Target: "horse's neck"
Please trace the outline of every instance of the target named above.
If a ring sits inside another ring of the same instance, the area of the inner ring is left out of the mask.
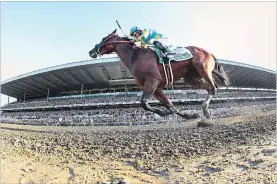
[[[135,51],[130,48],[126,47],[126,45],[122,44],[118,44],[115,51],[121,60],[127,68],[131,69],[132,61],[134,53],[134,52]]]

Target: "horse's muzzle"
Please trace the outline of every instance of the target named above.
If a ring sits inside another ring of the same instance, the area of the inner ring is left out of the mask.
[[[94,50],[93,48],[90,52],[89,50],[89,56],[92,58],[97,58],[97,55],[95,47]]]

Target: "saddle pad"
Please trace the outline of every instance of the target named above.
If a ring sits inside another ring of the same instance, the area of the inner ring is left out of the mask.
[[[168,58],[169,62],[174,61],[181,61],[191,59],[193,56],[189,50],[184,47],[181,47],[169,46],[169,50],[171,50],[174,54],[168,56]],[[158,48],[151,46],[150,48],[156,52],[159,58],[159,63],[161,64],[163,63],[165,58],[163,56],[162,58],[161,52]]]

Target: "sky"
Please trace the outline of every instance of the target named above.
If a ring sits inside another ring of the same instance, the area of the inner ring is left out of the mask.
[[[184,46],[194,45],[205,49],[213,54],[218,58],[250,64],[276,71],[276,2],[1,2],[1,81],[36,70],[57,65],[76,61],[89,60],[88,51],[92,48],[117,27],[116,20],[118,20],[126,35],[132,26],[155,29],[169,38],[169,43],[173,45]],[[7,103],[8,97],[1,94],[1,106]],[[122,36],[122,32],[118,29],[118,34]]]

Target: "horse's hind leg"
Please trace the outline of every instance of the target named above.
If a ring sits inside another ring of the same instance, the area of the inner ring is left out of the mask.
[[[206,99],[202,104],[202,109],[204,116],[208,119],[210,119],[210,113],[208,112],[209,104],[211,100],[213,95],[212,96],[210,92],[208,92],[208,97],[207,95]]]
[[[164,93],[162,89],[156,89],[155,93],[154,91],[154,96],[167,108],[170,114],[174,114],[174,113],[179,115],[184,118],[188,119],[192,119],[199,118],[199,114],[188,114],[179,112]]]
[[[159,85],[160,81],[154,78],[150,79],[147,79],[144,83],[143,89],[143,93],[141,99],[141,104],[144,109],[148,111],[150,111],[159,115],[163,117],[169,115],[174,113],[170,110],[167,110],[163,111],[150,106],[148,101],[149,99],[156,90],[157,86]]]
[[[195,61],[195,63],[193,62],[194,65],[197,70],[201,76],[202,77],[203,77],[208,86],[205,87],[208,93],[208,95],[206,99],[202,104],[202,110],[204,115],[208,120],[210,117],[210,115],[208,111],[209,104],[212,98],[212,96],[216,94],[216,90],[217,86],[215,85],[214,80],[212,76],[212,72],[214,68],[215,64],[215,62],[211,54],[208,54],[206,58],[203,62]]]

